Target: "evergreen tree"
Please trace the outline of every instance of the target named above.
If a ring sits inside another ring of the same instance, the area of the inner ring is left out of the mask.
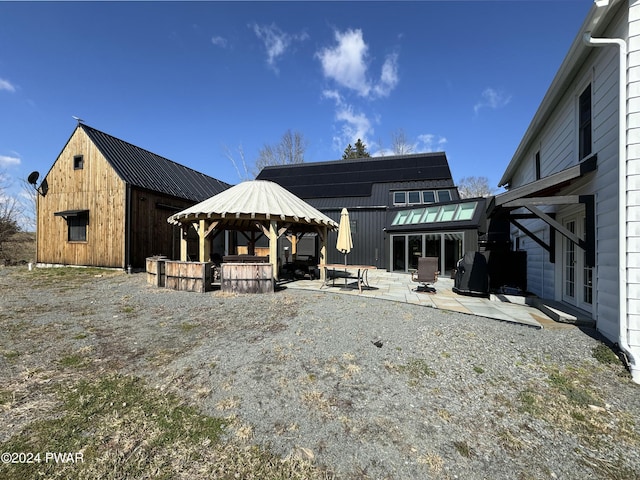
[[[344,151],[342,158],[343,159],[347,159],[356,158],[356,155],[355,150],[351,144],[348,144],[348,145]]]
[[[343,159],[371,158],[371,156],[367,150],[366,145],[359,139],[355,142],[355,147],[350,144],[348,145],[343,154]]]

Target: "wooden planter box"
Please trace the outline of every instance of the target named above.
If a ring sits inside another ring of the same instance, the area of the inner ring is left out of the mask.
[[[146,265],[147,283],[154,286],[159,287],[165,287],[165,262],[167,261],[167,257],[163,256],[155,256],[146,258]]]
[[[223,257],[223,263],[265,263],[269,261],[268,256],[248,255],[242,254],[244,255],[228,255]]]
[[[273,265],[269,263],[223,263],[221,266],[221,291],[229,293],[274,293]]]
[[[187,262],[167,260],[165,263],[165,273],[166,277],[165,284],[166,288],[183,291],[198,292],[200,293],[212,290],[212,269],[213,263],[209,262]]]

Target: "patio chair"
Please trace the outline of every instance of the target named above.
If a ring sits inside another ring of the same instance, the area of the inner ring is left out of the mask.
[[[438,266],[439,261],[438,257],[420,257],[418,260],[418,270],[412,273],[412,281],[417,282],[423,285],[416,287],[416,292],[421,291],[431,293],[435,292],[435,287],[429,287],[428,284],[432,284],[437,282],[439,273]]]

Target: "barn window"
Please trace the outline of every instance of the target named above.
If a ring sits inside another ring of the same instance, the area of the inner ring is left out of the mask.
[[[74,170],[76,170],[83,169],[84,164],[84,160],[83,155],[75,155],[73,159]]]
[[[68,242],[87,242],[87,230],[89,223],[89,210],[66,210],[68,211],[56,212],[55,215],[66,219],[68,231]]]

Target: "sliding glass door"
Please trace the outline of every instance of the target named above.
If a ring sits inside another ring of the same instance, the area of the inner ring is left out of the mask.
[[[392,263],[389,270],[400,272],[408,272],[413,269],[417,269],[418,258],[422,256],[438,257],[441,274],[449,274],[463,255],[464,251],[464,234],[460,232],[436,233],[402,234],[391,235],[391,255]]]

